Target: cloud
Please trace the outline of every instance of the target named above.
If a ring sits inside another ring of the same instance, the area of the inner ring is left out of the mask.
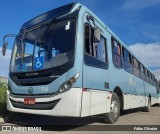
[[[128,0],[124,3],[123,8],[126,9],[131,9],[129,10],[134,9],[138,9],[136,10],[141,9],[142,9],[150,7],[155,6],[160,4],[160,0]]]
[[[160,42],[154,42],[156,43],[151,43],[147,44],[141,43],[134,44],[128,47],[132,50],[131,51],[135,54],[135,56],[139,57],[137,58],[141,60],[139,61],[143,61],[141,62],[144,63],[147,67],[152,68],[157,68],[157,70],[153,70],[152,72],[156,74],[154,75],[158,75],[156,76],[160,75]]]
[[[159,70],[151,71],[156,75],[157,79],[159,79],[160,81],[160,69],[157,69]]]
[[[11,54],[11,50],[7,49],[6,54],[4,57],[2,54],[2,48],[0,48],[0,76],[8,77],[9,70],[9,66]]]

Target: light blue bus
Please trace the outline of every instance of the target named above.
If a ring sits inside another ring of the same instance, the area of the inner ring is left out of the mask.
[[[158,96],[158,103],[160,107],[160,80],[157,80],[157,84]]]
[[[6,37],[14,36],[16,37],[12,52],[10,64],[7,98],[7,109],[10,111],[25,113],[44,115],[55,116],[82,117],[97,115],[103,115],[105,123],[114,123],[118,120],[120,113],[120,109],[124,110],[143,107],[145,111],[149,111],[152,104],[158,103],[155,77],[148,68],[141,63],[136,57],[114,33],[93,13],[83,5],[79,3],[73,3],[55,9],[34,18],[27,22],[22,26],[18,35],[6,35],[4,38],[3,53],[5,56],[5,51],[7,47]]]

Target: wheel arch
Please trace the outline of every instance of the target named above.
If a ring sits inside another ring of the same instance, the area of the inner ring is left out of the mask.
[[[120,109],[124,109],[124,100],[123,93],[120,87],[118,86],[114,88],[113,92],[117,94],[118,97],[120,102]]]
[[[151,102],[151,95],[149,93],[149,96],[148,96],[150,100],[150,104]]]

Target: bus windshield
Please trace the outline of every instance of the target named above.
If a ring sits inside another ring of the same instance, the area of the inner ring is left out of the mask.
[[[29,72],[46,69],[55,67],[60,66],[68,62],[73,57],[75,45],[75,19],[71,18],[59,21],[52,21],[52,23],[28,31],[18,36],[15,41],[13,53],[12,52],[11,71],[14,72]]]

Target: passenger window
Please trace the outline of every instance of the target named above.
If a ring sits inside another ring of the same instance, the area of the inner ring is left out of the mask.
[[[145,69],[143,65],[141,63],[140,65],[140,69],[141,73],[140,71],[141,75],[141,77],[144,81],[145,79]]]
[[[155,75],[154,78],[154,87],[155,85],[158,89],[158,82],[155,78]]]
[[[101,38],[99,43],[94,43],[93,40],[93,28],[89,27],[89,25],[88,25],[86,26],[85,27],[85,52],[91,56],[102,62],[107,63],[107,55],[106,44],[106,40],[101,34]],[[91,30],[91,34],[90,32]]]
[[[138,77],[140,77],[140,65],[138,61],[136,60],[138,59],[133,58],[133,65],[134,75]]]
[[[148,82],[150,82],[150,75],[148,69],[147,72]]]
[[[93,43],[93,56],[99,60],[103,62],[107,63],[107,59],[106,56],[107,58],[106,53],[106,43],[105,39],[101,36],[100,42],[98,43]]]
[[[113,60],[113,64],[117,67],[121,68],[121,63],[122,65],[121,60],[121,46],[117,41],[112,38],[111,42],[112,41],[111,45],[112,43],[112,52]]]
[[[157,82],[154,75],[153,76],[153,85],[156,86],[157,84]]]
[[[132,63],[131,56],[131,55],[123,46],[122,51],[123,61],[124,65],[123,63],[124,67],[124,71],[125,70],[128,72],[133,73]]]
[[[149,74],[149,83],[151,83],[152,79],[150,71]]]
[[[90,55],[93,55],[93,31],[92,27],[91,30],[88,24],[86,27],[85,25],[85,52]],[[91,31],[91,36],[90,33],[90,29]]]
[[[153,80],[152,82],[152,74],[150,72],[150,82],[152,85]]]
[[[133,59],[133,63],[134,67],[136,67],[138,70],[138,62],[134,57]]]
[[[152,78],[151,84],[155,85],[154,84],[155,80],[154,82],[155,78],[153,74],[151,74]]]
[[[149,82],[149,76],[148,71],[149,70],[145,69],[146,81]]]

